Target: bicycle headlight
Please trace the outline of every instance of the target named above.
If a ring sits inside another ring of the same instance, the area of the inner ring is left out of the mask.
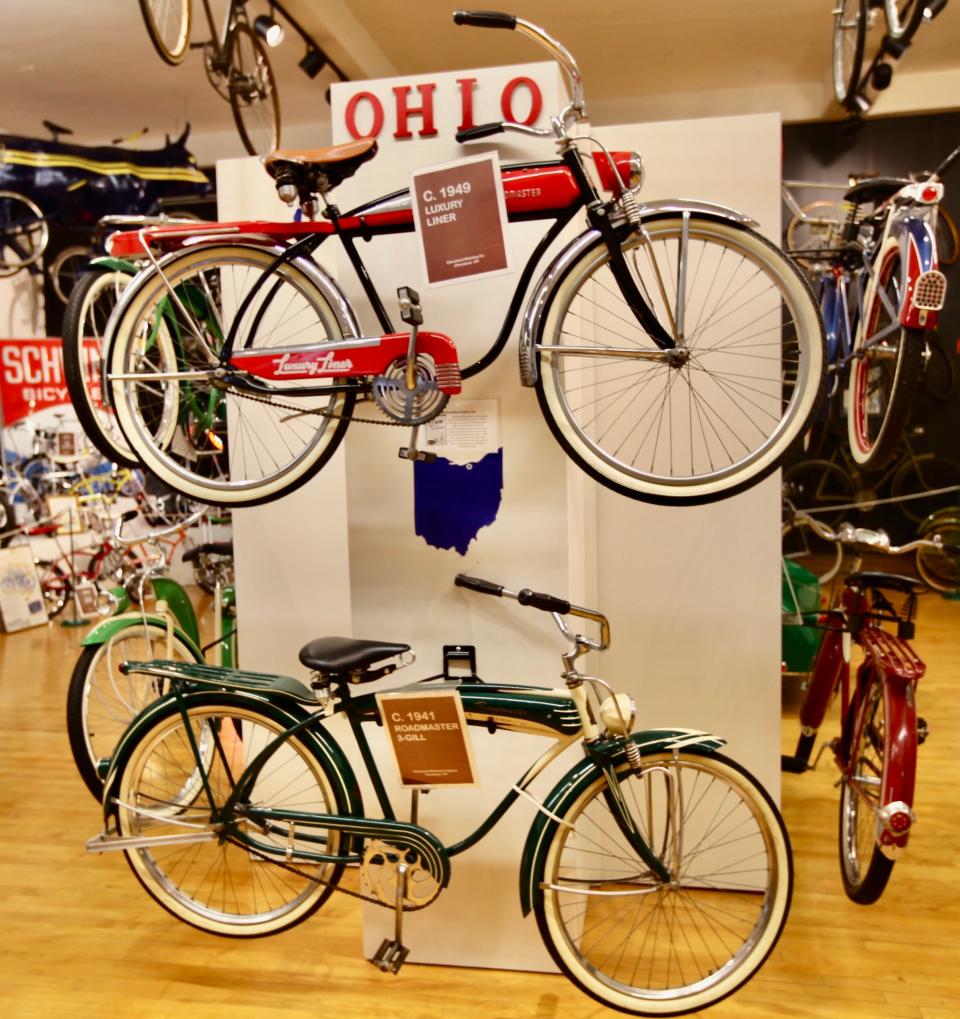
[[[637,189],[641,187],[644,179],[644,169],[641,156],[637,151],[631,151],[628,164],[629,170],[628,187],[631,189]]]
[[[624,693],[619,693],[605,698],[600,707],[600,720],[604,729],[612,734],[619,735],[628,735],[632,730],[636,714],[636,706],[632,697]]]

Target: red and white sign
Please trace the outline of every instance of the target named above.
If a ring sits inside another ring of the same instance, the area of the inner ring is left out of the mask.
[[[32,339],[0,339],[0,399],[2,403],[4,425],[9,426],[30,415],[54,406],[70,405],[71,401],[64,379],[61,338],[36,338]],[[84,344],[88,380],[95,402],[100,403],[99,366],[98,344],[92,340]]]

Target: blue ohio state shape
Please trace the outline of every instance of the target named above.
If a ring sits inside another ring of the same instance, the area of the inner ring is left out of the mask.
[[[441,549],[454,549],[463,557],[482,528],[494,523],[499,510],[503,485],[503,453],[502,448],[469,465],[455,464],[442,457],[432,463],[414,462],[414,493],[415,533],[432,546]]]

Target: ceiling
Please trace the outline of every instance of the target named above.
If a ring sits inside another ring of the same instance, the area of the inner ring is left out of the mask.
[[[574,51],[583,71],[591,117],[599,124],[777,108],[787,120],[838,115],[830,103],[831,0],[687,0],[669,5],[655,0],[596,0],[591,4],[566,0],[512,0],[510,11],[542,25]],[[150,128],[140,145],[147,147],[191,122],[201,161],[242,154],[227,106],[206,83],[201,54],[193,51],[179,68],[167,67],[154,53],[142,22],[138,0],[38,0],[28,3],[0,3],[0,90],[7,99],[0,110],[0,131],[42,136],[44,117],[73,128],[79,141],[100,144]],[[452,0],[349,0],[284,0],[287,7],[352,78],[378,77],[531,61],[543,55],[530,41],[508,32],[458,28],[451,23]],[[913,92],[907,106],[946,106],[943,74],[960,73],[960,0],[954,0],[931,25],[923,27],[899,66],[888,95],[893,98],[904,82],[935,83]],[[272,53],[287,139],[327,141],[325,89],[334,78],[328,70],[312,81],[297,68],[305,46],[290,30],[284,43]],[[201,38],[202,2],[194,0],[194,38]],[[267,10],[267,0],[249,0],[251,15]],[[218,17],[228,0],[210,0]],[[960,87],[953,88],[953,106],[960,105]]]

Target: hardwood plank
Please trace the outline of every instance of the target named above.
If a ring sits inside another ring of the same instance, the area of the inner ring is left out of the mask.
[[[346,896],[334,896],[317,917],[286,933],[254,942],[216,938],[175,921],[144,894],[120,855],[85,856],[82,842],[100,829],[99,810],[74,771],[63,723],[66,687],[82,633],[55,625],[0,637],[0,813],[8,822],[0,847],[0,916],[5,936],[0,962],[0,1014],[21,1019],[96,1015],[150,1019],[200,1015],[210,1019],[313,1019],[318,1014],[394,1019],[595,1019],[613,1014],[556,976],[418,965],[411,960],[398,976],[384,976],[362,958],[359,906]],[[921,753],[914,833],[881,901],[870,908],[853,905],[842,894],[837,861],[835,768],[825,755],[815,773],[783,776],[783,807],[795,850],[796,888],[791,920],[772,959],[746,988],[709,1012],[718,1019],[780,1016],[807,1019],[941,1019],[960,1017],[960,882],[955,861],[960,764],[953,750],[960,730],[960,603],[929,597],[922,602],[916,646],[929,665],[917,698],[932,732]],[[789,750],[796,738],[795,697],[787,688],[783,748]],[[513,862],[501,894],[516,896]],[[835,716],[823,729],[828,739],[837,730]],[[530,937],[539,936],[531,918]]]

